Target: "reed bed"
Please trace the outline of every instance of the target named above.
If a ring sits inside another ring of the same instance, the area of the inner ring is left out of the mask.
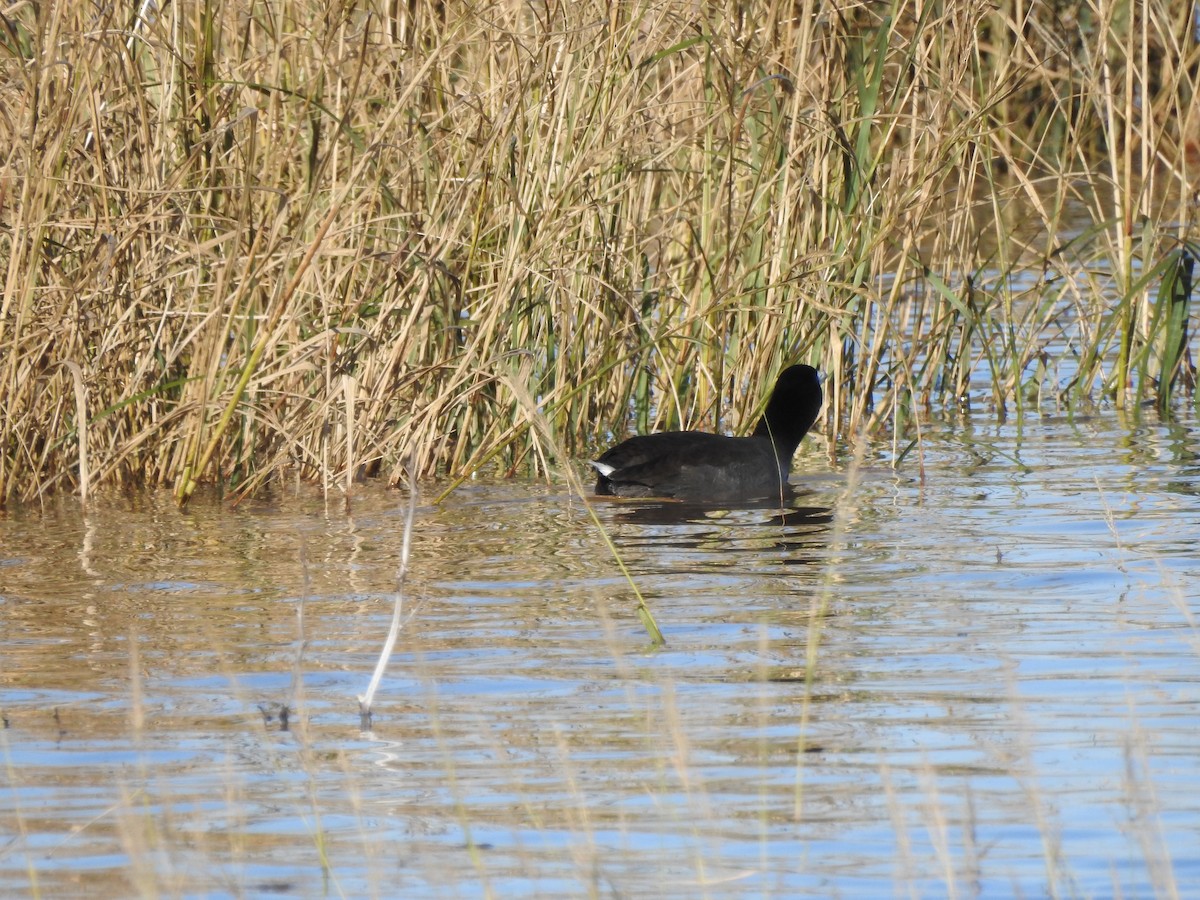
[[[106,485],[171,485],[182,502],[205,480],[249,492],[287,471],[342,486],[363,473],[397,477],[410,455],[418,474],[541,473],[627,432],[687,426],[743,431],[760,412],[762,388],[784,364],[804,360],[828,372],[826,435],[917,440],[919,417],[938,406],[985,402],[1001,415],[1109,399],[1123,409],[1153,400],[1165,415],[1194,391],[1191,312],[1200,134],[1200,14],[1172,0],[1012,3],[687,2],[446,4],[438,2],[145,3],[137,11],[105,4],[13,5],[1,22],[0,253],[6,267],[0,323],[0,504]]]

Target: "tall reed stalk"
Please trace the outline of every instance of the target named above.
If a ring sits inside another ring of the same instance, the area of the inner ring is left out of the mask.
[[[628,431],[692,426],[742,431],[760,414],[762,388],[782,366],[801,359],[829,372],[826,434],[918,440],[920,417],[940,405],[987,402],[1004,415],[1113,396],[1122,407],[1153,397],[1165,415],[1193,385],[1190,261],[1197,255],[1193,197],[1200,154],[1197,25],[1185,3],[988,3],[688,3],[394,4],[373,0],[335,8],[305,0],[270,5],[202,2],[143,6],[135,17],[111,4],[24,4],[5,12],[0,113],[0,255],[6,268],[0,318],[0,503],[116,484],[173,485],[182,501],[204,480],[251,491],[290,467],[335,486],[357,472],[396,474],[410,452],[418,473],[538,473]],[[544,441],[504,376],[515,356],[555,441]]]

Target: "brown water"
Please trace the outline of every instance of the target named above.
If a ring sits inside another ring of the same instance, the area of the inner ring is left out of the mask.
[[[761,509],[710,515],[608,503],[596,507],[669,640],[653,652],[633,611],[632,593],[578,499],[559,489],[516,483],[468,486],[417,513],[404,628],[366,731],[357,710],[389,623],[404,520],[404,495],[368,485],[358,490],[351,515],[306,487],[236,508],[212,500],[178,511],[166,496],[101,499],[84,515],[70,498],[0,517],[0,896],[672,896],[1196,896],[1200,889],[1200,461],[1197,423],[1125,425],[1106,415],[1087,420],[1034,419],[1022,427],[949,422],[926,430],[922,481],[915,454],[893,473],[883,450],[855,476],[808,446],[793,479],[809,488],[787,521]],[[814,679],[804,680],[809,643],[817,653]]]

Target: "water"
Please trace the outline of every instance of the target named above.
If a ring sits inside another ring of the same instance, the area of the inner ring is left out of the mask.
[[[1200,632],[1200,461],[1197,423],[1123,422],[1109,412],[1092,418],[1030,419],[1023,427],[966,419],[927,424],[923,449],[893,473],[885,449],[831,466],[817,440],[798,456],[799,510],[782,520],[767,509],[704,515],[672,508],[598,502],[596,508],[668,639],[654,652],[635,614],[633,594],[579,500],[562,489],[516,483],[466,485],[439,507],[418,507],[402,634],[366,731],[357,711],[390,620],[404,519],[404,494],[363,485],[349,514],[305,486],[236,507],[203,498],[181,512],[166,497],[102,498],[84,515],[70,497],[0,517],[0,896],[748,896],[1200,896]]]

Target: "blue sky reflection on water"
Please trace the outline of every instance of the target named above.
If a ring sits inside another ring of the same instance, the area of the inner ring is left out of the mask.
[[[820,445],[805,446],[795,468],[807,512],[784,524],[763,509],[700,514],[608,503],[596,507],[669,639],[665,650],[648,652],[628,588],[578,500],[559,488],[513,483],[466,485],[439,508],[418,509],[404,631],[380,694],[371,731],[359,731],[356,705],[387,627],[401,536],[403,495],[363,485],[348,517],[306,487],[234,509],[211,501],[179,513],[166,498],[102,498],[85,517],[69,497],[0,518],[0,749],[5,761],[0,801],[12,837],[0,850],[0,890],[51,896],[127,895],[147,885],[157,895],[325,896],[332,878],[346,895],[465,896],[505,895],[808,896],[896,894],[1187,896],[1199,880],[1200,734],[1200,474],[1195,423],[1121,425],[1104,412],[1088,419],[1032,418],[1019,427],[965,419],[930,424],[921,453],[893,473],[882,449],[861,473],[830,467]],[[804,658],[815,636],[816,668],[807,683]]]

